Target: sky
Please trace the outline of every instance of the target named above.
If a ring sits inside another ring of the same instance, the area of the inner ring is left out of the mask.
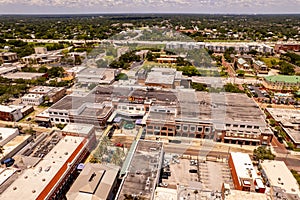
[[[0,14],[72,14],[79,13],[77,14],[96,13],[182,13],[227,14],[286,14],[291,13],[296,14],[300,14],[300,0],[0,0]]]

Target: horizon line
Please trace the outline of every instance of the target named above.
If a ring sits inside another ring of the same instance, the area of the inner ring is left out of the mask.
[[[66,13],[0,13],[0,16],[9,15],[143,15],[141,14],[148,15],[154,15],[165,14],[170,15],[174,14],[191,15],[253,15],[251,16],[260,15],[300,15],[300,13],[216,13],[204,13],[184,12],[139,12],[141,13],[135,12],[89,12],[82,13],[78,12],[70,13],[68,12],[64,12]]]

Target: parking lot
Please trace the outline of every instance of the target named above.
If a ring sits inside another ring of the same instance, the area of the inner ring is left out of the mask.
[[[187,187],[198,188],[204,190],[217,191],[221,191],[222,184],[225,182],[230,184],[233,189],[233,185],[229,168],[227,163],[219,162],[207,161],[198,163],[197,159],[179,158],[174,159],[174,158],[169,159],[168,158],[164,159],[168,161],[164,163],[166,167],[162,170],[169,173],[169,176],[167,176],[168,173],[163,173],[162,182],[161,186],[175,189],[179,185]]]

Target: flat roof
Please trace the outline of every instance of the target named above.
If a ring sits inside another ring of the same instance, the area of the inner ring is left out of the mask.
[[[1,105],[0,106],[0,111],[3,112],[8,112],[9,113],[14,111],[18,109],[17,108],[9,106]]]
[[[78,123],[68,123],[63,129],[62,131],[64,132],[75,133],[80,134],[87,135],[94,129],[94,125]]]
[[[286,165],[283,161],[267,160],[263,160],[260,164],[271,186],[275,186],[279,187],[283,189],[288,193],[293,194],[297,194],[300,196],[299,186],[296,180]]]
[[[226,195],[225,194],[225,199],[228,200],[236,200],[240,199],[247,200],[245,199],[254,200],[268,200],[271,198],[268,198],[267,194],[262,193],[252,192],[237,190],[230,190],[230,193]]]
[[[15,134],[18,134],[19,132],[20,131],[16,128],[6,128],[0,127],[0,137],[1,135],[0,140],[0,144],[4,145],[1,143],[11,136]]]
[[[16,172],[16,169],[10,168],[0,168],[0,186],[8,179]]]
[[[3,146],[4,149],[3,154],[0,154],[0,159],[7,155],[8,154],[16,148],[25,141],[29,138],[33,136],[30,135],[18,135],[15,137]]]
[[[153,72],[149,72],[145,81],[146,84],[165,84],[172,85],[174,83],[175,75],[171,74],[164,74],[161,72],[155,71],[151,71]]]
[[[162,157],[163,145],[161,142],[142,140],[141,139],[138,143],[129,166],[128,173],[123,184],[120,189],[120,194],[118,198],[120,200],[125,200],[125,194],[132,195],[130,194],[135,194],[143,198],[150,199],[155,191],[157,181],[161,168]]]
[[[121,167],[109,164],[105,165],[99,164],[86,163],[82,171],[71,187],[67,194],[67,199],[72,200],[77,200],[104,199],[108,199],[111,190],[113,189],[114,183],[118,174],[120,168]]]
[[[27,80],[35,78],[44,76],[46,74],[44,73],[39,73],[23,72],[15,72],[17,73],[7,74],[2,76],[9,79],[25,79]]]
[[[16,180],[0,195],[0,199],[6,199],[23,200],[25,196],[28,199],[36,199],[40,194],[46,187],[56,175],[60,179],[62,174],[57,173],[62,169],[63,166],[68,165],[68,163],[73,163],[74,158],[68,161],[71,157],[74,151],[79,148],[84,139],[85,138],[79,137],[69,136],[65,136],[36,166],[32,168],[26,169],[20,177]]]
[[[182,109],[187,109],[188,106],[200,119],[207,120],[219,121],[224,123],[235,124],[240,124],[258,126],[266,126],[265,118],[264,114],[260,109],[254,100],[250,98],[245,94],[235,93],[216,93],[200,92],[196,92],[197,100],[194,100],[195,105],[189,105],[192,103],[187,103]],[[191,98],[187,98],[182,101],[191,101]],[[195,108],[199,105],[199,109]],[[181,103],[181,105],[185,105],[185,104]]]
[[[175,189],[165,188],[161,187],[157,187],[155,191],[155,193],[154,200],[178,200],[177,190]]]
[[[275,120],[275,121],[280,122],[284,125],[288,125],[289,126],[293,124],[294,123],[298,123],[300,120],[300,110],[294,109],[275,108],[266,108],[267,110],[272,116]]]
[[[240,178],[253,179],[257,178],[258,177],[257,174],[256,170],[255,170],[249,155],[245,153],[237,152],[233,152],[230,154],[235,168],[236,173],[239,178],[239,182],[241,182]]]

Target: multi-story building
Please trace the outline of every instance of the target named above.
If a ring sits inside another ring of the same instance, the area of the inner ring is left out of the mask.
[[[118,177],[120,167],[110,164],[98,164],[86,163],[82,171],[71,187],[66,196],[68,200],[91,199],[98,199],[113,200],[115,195],[115,190],[117,183],[117,175]]]
[[[270,193],[273,198],[274,199],[283,199],[296,200],[300,199],[300,193],[299,186],[296,180],[291,172],[283,161],[265,160],[258,163],[261,168],[262,175],[265,180],[267,186],[268,185],[271,189]]]
[[[259,73],[264,73],[264,74],[268,73],[268,68],[265,64],[264,62],[257,60],[253,60],[253,66],[255,70]]]
[[[0,131],[0,146],[2,146],[2,147],[7,143],[17,136],[19,134],[19,130],[16,128],[2,128],[1,126]]]
[[[47,78],[48,77],[47,73],[38,73],[22,72],[15,72],[17,73],[13,73],[2,75],[4,78],[12,79],[13,80],[21,79],[28,80],[35,80],[39,78],[43,77]]]
[[[274,51],[273,47],[271,47],[265,44],[261,43],[233,43],[235,42],[230,43],[226,43],[212,42],[208,43],[200,42],[169,42],[165,45],[167,49],[183,49],[187,50],[198,49],[203,49],[205,48],[212,51],[216,53],[224,53],[227,49],[232,48],[238,53],[244,52],[246,53],[252,50],[255,50],[262,53],[270,53],[270,54],[274,53]]]
[[[158,87],[167,88],[176,88],[176,87],[181,85],[182,73],[183,72],[177,71],[175,70],[177,69],[167,68],[152,68],[150,72],[148,72],[147,77],[145,81],[145,85],[148,86]]]
[[[0,64],[5,63],[10,63],[17,62],[18,60],[18,58],[17,53],[7,52],[4,52],[0,53]]]
[[[258,173],[254,167],[250,158],[248,154],[237,152],[231,152],[230,156],[228,161],[231,172],[234,185],[235,189],[244,191],[264,193],[266,189],[260,176],[258,176]]]
[[[122,182],[118,191],[115,199],[124,200],[131,197],[135,197],[143,199],[154,199],[155,189],[159,182],[160,173],[162,168],[163,158],[164,152],[162,143],[154,141],[141,140],[139,141],[134,141],[132,146],[132,150],[127,157],[128,159],[123,166],[120,173],[124,180]]]
[[[47,48],[45,47],[35,47],[34,50],[35,50],[35,54],[47,54]]]
[[[86,158],[88,151],[86,147],[89,142],[86,138],[70,136],[65,136],[35,165],[27,169],[0,195],[0,199],[11,199],[20,200],[25,198],[28,199],[35,199],[39,200],[50,199],[62,199],[65,189],[73,178],[72,176],[75,171],[77,166],[82,160]]]
[[[0,105],[0,120],[7,121],[19,121],[23,116],[21,110],[21,109],[15,107],[9,106]]]
[[[131,86],[98,86],[90,94],[84,97],[74,96],[67,96],[52,106],[49,110],[51,121],[56,124],[61,123],[75,122],[80,123],[100,123],[105,126],[106,122],[113,123],[115,118],[121,117],[141,121],[141,125],[146,127],[146,133],[151,136],[172,137],[209,138],[221,142],[250,145],[269,144],[273,136],[272,132],[267,126],[264,115],[255,102],[244,94],[195,92],[194,90],[181,89],[167,90],[143,87],[139,86],[135,88]],[[97,109],[100,109],[97,115]]]
[[[150,112],[147,114],[146,129],[147,134],[161,136],[174,136],[196,138],[204,138],[213,139],[217,141],[228,143],[252,145],[265,144],[270,144],[273,136],[272,131],[268,128],[264,118],[264,114],[260,110],[255,102],[247,97],[245,94],[234,94],[230,93],[216,94],[212,94],[204,92],[198,92],[190,91],[181,95],[177,94],[178,106],[175,102],[163,107],[157,108],[153,105],[150,109]]]
[[[271,108],[270,108],[266,108],[265,111],[266,112],[268,117],[273,119],[274,121],[275,119],[276,124],[279,125],[286,134],[287,136],[286,140],[287,138],[293,144],[295,148],[300,148],[300,110],[292,109]]]
[[[280,51],[286,51],[284,52],[291,51],[300,51],[300,44],[294,44],[290,43],[292,44],[275,44],[275,51],[276,53],[280,53]]]
[[[115,79],[116,74],[117,76],[117,71],[116,69],[102,68],[85,68],[76,74],[76,78],[79,83],[84,84],[111,84]]]
[[[111,102],[102,102],[97,103],[97,101],[94,97],[90,97],[86,96],[85,97],[77,96],[66,96],[49,108],[49,113],[50,121],[54,124],[65,124],[70,122],[75,123],[85,123],[103,127],[107,124],[105,123],[113,111]]]
[[[43,95],[39,94],[30,94],[32,93],[24,95],[21,99],[22,103],[22,104],[27,105],[37,106],[43,103],[44,99]]]
[[[67,90],[63,87],[56,87],[40,86],[36,86],[34,87],[29,89],[29,93],[34,94],[36,94],[43,95],[44,99],[49,99],[48,101],[51,103],[55,103],[59,100],[65,95],[66,91]]]
[[[280,75],[275,75],[273,76],[268,76],[264,78],[263,82],[263,86],[268,89],[274,91],[291,91],[296,90],[300,88],[300,76],[296,76]]]

